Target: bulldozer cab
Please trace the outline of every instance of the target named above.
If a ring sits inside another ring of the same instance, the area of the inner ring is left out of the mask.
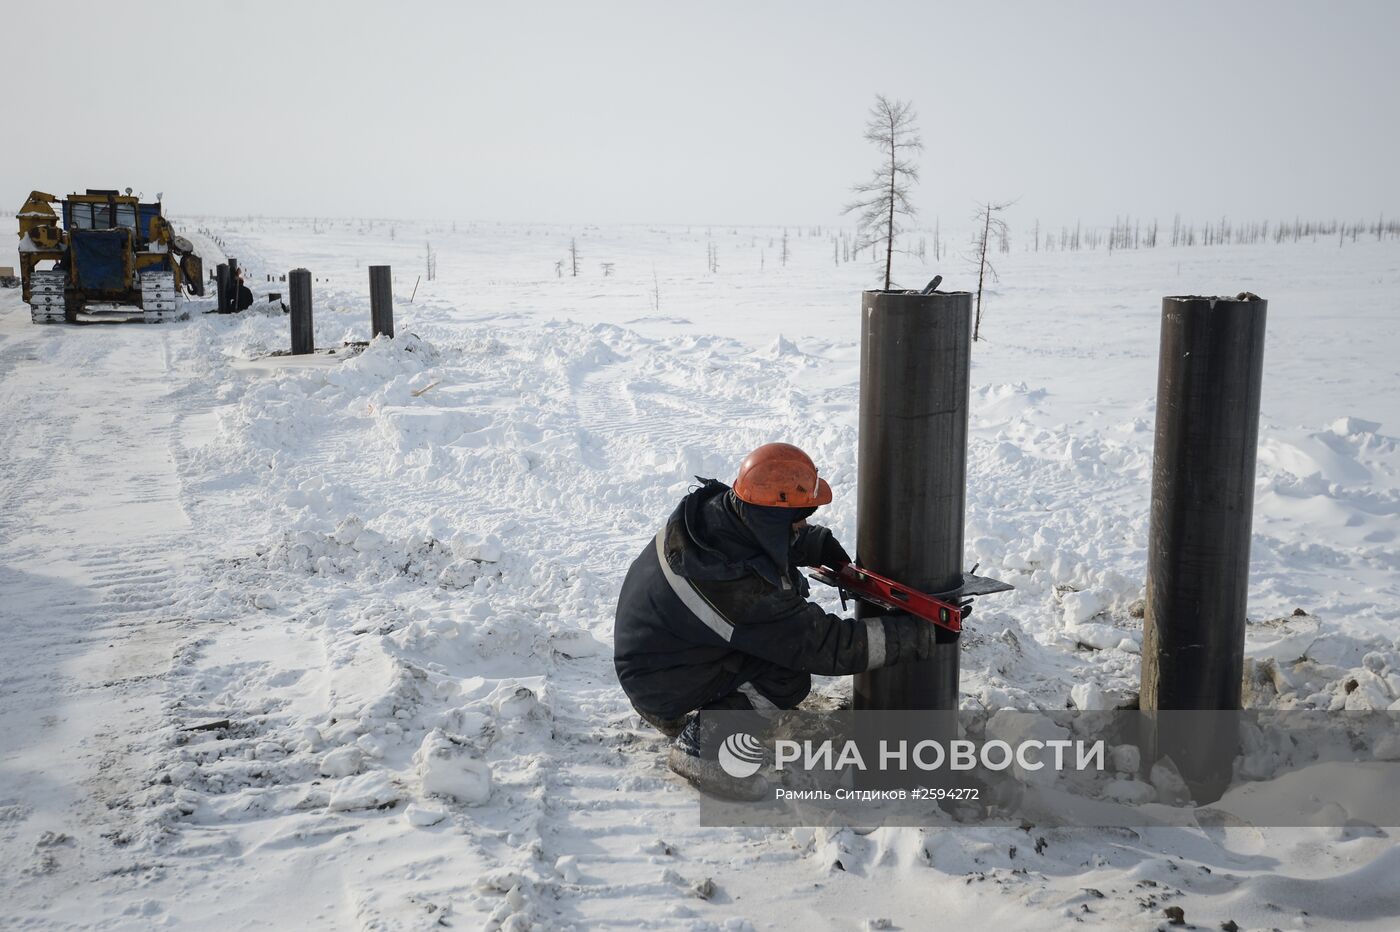
[[[162,211],[160,202],[143,204],[135,197],[111,191],[89,189],[85,195],[72,195],[62,202],[64,227],[71,233],[77,231],[102,231],[116,229],[130,230],[138,247],[160,238]]]

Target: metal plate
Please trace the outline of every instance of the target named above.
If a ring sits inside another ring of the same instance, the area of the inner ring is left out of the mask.
[[[1014,590],[1013,585],[992,578],[964,572],[962,586],[948,592],[930,593],[932,597],[946,601],[954,601],[959,598],[987,595]]]

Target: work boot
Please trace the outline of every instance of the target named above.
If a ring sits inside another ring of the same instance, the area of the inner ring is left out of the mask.
[[[743,771],[737,775],[730,772],[722,762],[721,752],[725,736],[701,714],[693,715],[671,745],[667,761],[669,769],[687,780],[700,791],[720,798],[741,801],[761,801],[769,796],[769,783],[753,766],[755,762],[761,766],[763,758],[761,750],[756,752],[741,743],[725,751],[722,758],[732,770]]]
[[[634,709],[643,720],[654,727],[668,738],[674,739],[680,734],[688,719],[684,716],[674,719],[662,717],[637,709],[634,705]]]

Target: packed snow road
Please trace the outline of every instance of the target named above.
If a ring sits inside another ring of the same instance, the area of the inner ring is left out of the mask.
[[[192,377],[171,362],[172,333],[115,327],[45,328],[31,326],[15,291],[0,299],[0,496],[5,512],[0,528],[0,616],[6,660],[0,673],[0,734],[4,735],[4,759],[0,774],[0,868],[11,881],[27,888],[27,901],[61,908],[74,894],[74,873],[93,880],[120,871],[134,862],[122,849],[130,842],[134,791],[149,780],[155,737],[165,720],[161,688],[175,647],[190,625],[171,599],[187,571],[186,556],[196,547],[171,449],[182,413],[181,395]]]
[[[838,494],[820,519],[854,538],[856,335],[808,296],[782,324],[796,339],[715,336],[736,308],[782,302],[784,287],[809,288],[830,249],[818,241],[803,276],[775,286],[738,273],[724,287],[675,274],[558,285],[576,305],[556,306],[543,236],[509,230],[512,264],[496,269],[503,233],[439,243],[444,268],[472,268],[490,305],[478,310],[465,280],[428,283],[411,305],[399,279],[400,336],[359,352],[286,360],[286,319],[259,311],[153,327],[31,327],[13,292],[0,292],[0,459],[4,650],[0,697],[6,741],[0,772],[1,921],[29,926],[386,928],[457,927],[855,927],[868,920],[1044,928],[1047,919],[1152,929],[1170,904],[1201,925],[1387,927],[1400,909],[1397,850],[1387,830],[1024,831],[995,829],[749,830],[699,828],[693,792],[664,772],[661,738],[633,715],[611,674],[611,615],[622,573],[696,475],[730,478],[743,451],[780,437],[811,451]],[[1098,259],[1070,256],[1033,298],[1007,300],[1004,344],[978,345],[969,458],[968,558],[1017,584],[1016,592],[979,606],[964,642],[964,701],[992,708],[1063,707],[1077,683],[1081,702],[1112,703],[1136,689],[1150,453],[1152,325],[1122,311],[1156,283],[1158,257],[1122,258],[1134,285],[1077,307],[1098,343],[1058,342],[1042,308],[1071,300]],[[1379,351],[1359,346],[1357,368],[1328,372],[1341,402],[1290,385],[1276,389],[1263,431],[1251,602],[1251,658],[1302,661],[1255,692],[1263,705],[1384,707],[1397,699],[1395,554],[1400,456],[1386,412],[1366,405]],[[304,263],[317,268],[316,344],[327,349],[367,334],[361,263],[408,248],[400,237],[274,228],[229,237],[254,279]],[[1396,269],[1377,266],[1357,308],[1385,342]],[[1270,329],[1285,370],[1305,352],[1311,325],[1282,306]],[[631,230],[631,254],[648,255],[656,236]],[[654,282],[666,313],[638,314]],[[825,679],[818,691],[835,702],[849,684]]]

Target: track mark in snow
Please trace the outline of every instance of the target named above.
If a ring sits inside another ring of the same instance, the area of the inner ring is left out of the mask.
[[[26,800],[25,830],[68,839],[50,848],[38,873],[13,860],[9,845],[0,863],[15,908],[62,923],[62,915],[84,916],[84,904],[49,895],[85,879],[97,895],[114,892],[150,872],[126,848],[150,827],[141,797],[160,738],[162,680],[186,623],[177,594],[185,583],[182,555],[192,548],[170,452],[173,417],[170,394],[179,387],[161,340],[147,328],[101,327],[13,333],[0,361],[0,400],[8,414],[0,423],[0,490],[8,508],[0,525],[0,567],[7,597],[0,609],[10,662],[0,669],[0,726],[9,737],[7,768],[0,775],[0,796]],[[84,378],[87,371],[104,371],[106,381]]]

